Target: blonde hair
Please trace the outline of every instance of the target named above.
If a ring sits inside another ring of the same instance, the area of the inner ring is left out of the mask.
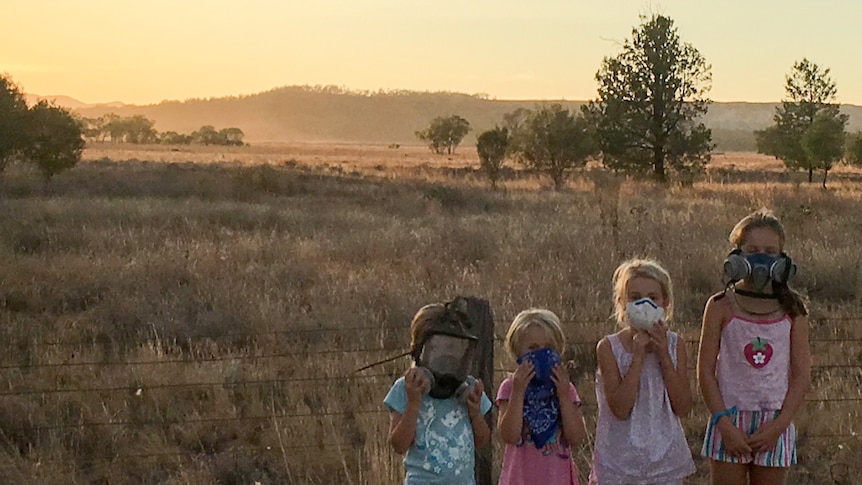
[[[507,332],[505,344],[505,348],[513,358],[517,359],[520,340],[525,331],[531,326],[536,325],[543,329],[550,340],[552,341],[554,349],[557,353],[562,353],[565,345],[565,339],[559,318],[551,310],[536,308],[532,308],[523,311],[518,314],[512,322]]]
[[[759,228],[768,228],[775,232],[779,237],[779,250],[783,251],[785,240],[785,231],[783,225],[775,215],[769,210],[765,208],[761,208],[745,217],[736,224],[729,235],[729,241],[738,248],[743,244],[752,229]]]
[[[761,208],[740,220],[733,228],[729,236],[729,241],[737,248],[741,248],[753,228],[765,228],[773,230],[779,237],[779,250],[783,255],[785,240],[785,231],[783,225],[770,209]],[[776,294],[780,305],[792,318],[801,315],[808,315],[808,310],[806,301],[800,294],[786,284],[773,285],[773,290]]]
[[[439,320],[445,312],[446,308],[444,304],[440,303],[433,303],[421,307],[414,316],[410,326],[411,332],[411,352],[415,351],[419,345],[423,342],[426,333],[429,327]]]
[[[673,285],[669,274],[656,260],[636,258],[628,260],[619,265],[613,274],[614,310],[613,315],[619,325],[624,326],[625,312],[627,301],[627,288],[629,283],[633,278],[640,277],[650,279],[659,283],[665,303],[665,321],[669,321],[673,315]]]

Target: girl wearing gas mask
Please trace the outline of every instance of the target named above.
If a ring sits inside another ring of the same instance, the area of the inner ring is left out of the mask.
[[[596,378],[596,393],[599,406],[590,484],[682,484],[684,478],[696,470],[680,421],[691,409],[692,399],[688,375],[685,342],[666,328],[666,322],[672,317],[673,295],[671,278],[666,270],[653,260],[634,259],[622,263],[613,274],[615,316],[621,330],[602,339],[597,345],[598,371]]]
[[[396,452],[405,455],[403,462],[406,469],[405,485],[445,484],[450,485],[474,485],[474,449],[490,443],[490,429],[483,416],[493,407],[490,399],[485,395],[482,381],[467,375],[472,365],[476,337],[470,333],[470,323],[465,321],[466,316],[455,309],[452,303],[426,305],[417,312],[411,324],[411,356],[416,364],[394,383],[384,400],[390,414],[389,443]]]
[[[529,309],[518,314],[510,326],[506,338],[506,349],[519,365],[515,372],[503,381],[497,394],[496,403],[499,409],[498,425],[505,448],[499,485],[573,485],[578,484],[578,474],[571,456],[571,447],[580,443],[586,436],[584,419],[581,413],[578,393],[561,362],[560,355],[566,343],[558,317],[550,311],[542,309]]]
[[[805,393],[809,390],[811,359],[808,339],[809,326],[805,301],[786,284],[795,272],[795,266],[784,252],[785,234],[782,224],[771,212],[763,209],[744,217],[731,231],[730,241],[735,247],[724,263],[725,290],[711,297],[705,306],[698,362],[698,381],[706,404],[712,415],[707,427],[702,454],[709,458],[712,484],[776,484],[784,482],[787,469],[796,462],[795,430],[792,420],[803,404]]]

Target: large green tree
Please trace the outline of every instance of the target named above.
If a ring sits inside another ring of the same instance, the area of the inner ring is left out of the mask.
[[[520,130],[517,145],[523,163],[550,176],[557,190],[562,188],[571,169],[584,166],[590,157],[597,154],[598,150],[587,122],[582,116],[573,114],[558,103],[539,107],[531,113]]]
[[[25,140],[24,127],[24,122],[27,112],[27,105],[23,94],[20,89],[10,78],[0,75],[0,173],[5,169],[6,164],[13,154],[22,148]]]
[[[484,132],[477,137],[477,150],[480,160],[480,164],[482,169],[487,175],[491,183],[492,188],[496,190],[499,176],[508,148],[508,131],[506,128],[496,127],[495,128]]]
[[[658,181],[668,181],[670,171],[686,172],[700,170],[710,160],[711,132],[699,119],[707,112],[710,101],[705,95],[711,88],[711,67],[704,58],[691,44],[682,42],[671,18],[661,15],[641,16],[641,25],[632,30],[632,38],[625,41],[621,53],[604,59],[595,77],[599,84],[598,99],[588,104],[584,109],[595,128],[598,142],[602,151],[604,164],[611,169],[627,172],[651,173]]]
[[[81,123],[72,116],[69,112],[62,108],[54,106],[45,101],[40,101],[28,111],[25,124],[26,136],[26,142],[22,152],[24,160],[34,163],[47,182],[55,175],[77,164],[80,159],[82,149],[85,145]]]
[[[787,97],[777,109],[774,118],[774,124],[766,129],[755,132],[757,142],[758,152],[774,156],[782,160],[788,168],[807,170],[809,182],[813,182],[813,174],[815,170],[824,169],[823,185],[835,159],[833,155],[843,149],[844,139],[843,133],[848,119],[847,115],[840,113],[840,105],[836,103],[837,87],[829,75],[830,69],[824,69],[807,59],[794,63],[790,74],[786,76],[785,90]]]
[[[416,132],[416,136],[423,141],[428,141],[430,149],[439,155],[445,153],[452,154],[471,129],[470,124],[467,120],[457,115],[453,115],[446,117],[437,117],[432,120],[428,128],[424,130]]]

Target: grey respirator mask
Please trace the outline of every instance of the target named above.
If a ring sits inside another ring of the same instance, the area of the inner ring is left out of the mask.
[[[724,263],[723,278],[724,285],[730,285],[744,279],[748,280],[757,291],[763,291],[769,282],[780,285],[786,285],[796,272],[796,264],[783,252],[777,256],[760,253],[747,255],[737,248],[730,253]]]
[[[446,310],[439,320],[433,324],[426,330],[422,339],[411,352],[416,365],[425,375],[429,383],[427,391],[430,396],[436,398],[449,398],[454,396],[464,403],[476,384],[476,379],[468,374],[473,365],[474,355],[478,338],[471,333],[472,323],[465,311],[459,311],[459,299],[446,304]]]

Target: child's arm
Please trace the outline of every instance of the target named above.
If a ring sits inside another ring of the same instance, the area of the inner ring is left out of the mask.
[[[698,383],[706,405],[712,415],[719,412],[725,411],[726,407],[720,392],[715,372],[720,343],[722,323],[729,318],[729,310],[714,296],[708,301],[704,311],[697,366]],[[734,457],[753,451],[746,442],[746,436],[740,429],[735,426],[728,416],[722,416],[717,423],[717,428],[721,434],[727,453]]]
[[[597,350],[599,369],[601,373],[606,397],[610,409],[616,418],[623,420],[627,420],[637,398],[646,346],[649,341],[648,335],[643,332],[636,332],[633,341],[634,351],[631,365],[624,378],[620,373],[609,340],[604,337],[597,346]]]
[[[669,352],[667,338],[667,328],[661,320],[649,330],[651,338],[655,345],[663,378],[673,412],[680,417],[684,417],[690,412],[692,404],[692,396],[688,377],[686,345],[682,338],[677,338],[676,358],[677,362],[675,367]]]
[[[788,390],[783,402],[780,415],[774,420],[766,423],[749,437],[748,443],[755,452],[768,450],[774,447],[779,437],[791,423],[794,417],[804,402],[804,397],[811,387],[811,359],[809,341],[809,322],[807,316],[802,315],[794,318],[791,329],[790,340],[791,349],[790,362],[790,373]]]
[[[407,404],[403,414],[391,410],[390,417],[389,443],[397,453],[404,454],[414,442],[419,410],[427,382],[425,376],[416,368],[411,368],[406,372],[404,384],[407,397]]]
[[[475,388],[467,399],[468,414],[470,419],[474,438],[474,447],[479,448],[484,447],[490,443],[490,429],[481,410],[482,398],[484,394],[484,385],[481,380],[477,380]]]
[[[553,374],[552,379],[555,384],[560,405],[560,414],[562,425],[563,436],[570,446],[578,445],[586,436],[585,420],[578,405],[570,399],[570,380],[566,369],[561,365],[556,365],[553,370]]]
[[[499,401],[498,426],[503,442],[509,444],[517,444],[521,439],[523,428],[523,403],[526,389],[528,384],[535,375],[535,369],[532,363],[528,361],[524,361],[516,370],[513,376],[512,389],[511,394],[508,401]]]

